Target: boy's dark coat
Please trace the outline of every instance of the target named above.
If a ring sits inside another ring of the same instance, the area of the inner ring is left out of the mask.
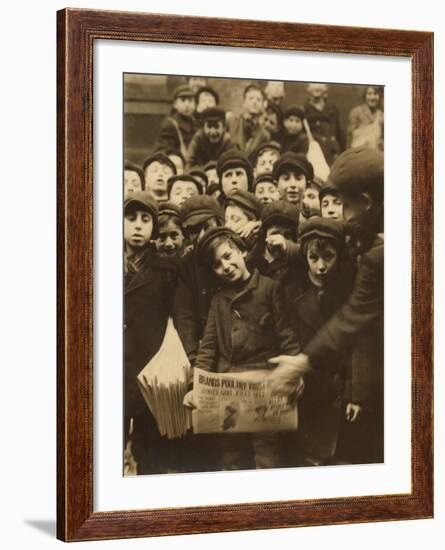
[[[195,365],[201,369],[222,372],[238,372],[253,369],[265,369],[269,358],[279,354],[296,355],[300,349],[288,321],[278,283],[255,270],[245,287],[239,291],[232,287],[221,289],[213,298],[204,334]]]
[[[210,161],[216,161],[224,152],[236,147],[231,139],[229,134],[225,133],[219,143],[215,144],[210,143],[205,135],[203,130],[198,130],[191,141],[188,150],[188,157],[186,167],[188,169],[194,166],[203,166]]]
[[[227,127],[232,140],[238,147],[248,155],[249,155],[258,147],[263,143],[270,141],[270,133],[260,124],[253,124],[242,115],[229,118],[227,122]]]
[[[384,340],[383,336],[384,322],[384,253],[383,238],[377,237],[371,247],[361,258],[353,290],[349,299],[329,322],[322,327],[306,347],[305,352],[315,366],[332,353],[342,352],[351,347],[352,361],[351,401],[363,405],[363,413],[361,421],[362,442],[356,445],[362,447],[363,453],[369,462],[383,461],[383,376]]]
[[[197,262],[195,252],[192,250],[179,261],[177,286],[174,297],[174,319],[175,325],[189,359],[193,363],[197,353],[200,339],[202,338],[207,320],[211,300],[216,290],[216,283],[212,272],[204,265]]]
[[[282,149],[282,154],[286,152],[290,151],[301,154],[307,154],[308,150],[308,137],[304,131],[299,132],[297,135],[287,135],[283,130],[283,134],[281,136],[280,141]]]
[[[165,259],[159,258],[150,250],[145,255],[140,270],[125,282],[124,306],[124,344],[125,364],[124,368],[125,422],[124,428],[127,434],[131,416],[135,419],[135,428],[137,432],[145,422],[154,423],[138,387],[136,378],[140,371],[157,352],[162,344],[169,315],[171,314],[171,298],[174,286],[174,274],[171,263]]]
[[[188,147],[196,131],[196,126],[195,119],[190,116],[183,115],[177,112],[176,112],[165,119],[161,127],[158,139],[157,149],[174,149],[180,151],[184,154],[182,145],[178,135],[178,131],[173,121],[176,121],[182,136],[185,148]]]
[[[344,140],[341,131],[338,110],[334,105],[327,103],[323,112],[317,109],[308,101],[304,106],[304,110],[306,118],[314,138],[318,141],[322,149],[326,162],[330,165],[334,162],[335,158],[342,152]]]
[[[334,456],[345,407],[345,399],[349,402],[350,355],[333,353],[318,363],[317,369],[305,378],[306,387],[299,405],[300,417],[300,424],[298,433],[299,447],[307,456],[325,460]],[[339,275],[334,284],[321,291],[305,279],[299,290],[290,305],[290,318],[299,342],[304,352],[307,345],[317,332],[344,302],[349,294],[351,285],[346,277]]]

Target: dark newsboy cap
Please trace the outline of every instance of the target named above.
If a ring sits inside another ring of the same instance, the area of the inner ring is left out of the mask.
[[[312,164],[307,160],[305,155],[292,152],[286,152],[278,159],[274,165],[273,172],[273,176],[276,181],[286,169],[292,168],[301,171],[305,175],[308,182],[313,180],[314,176],[314,170]]]

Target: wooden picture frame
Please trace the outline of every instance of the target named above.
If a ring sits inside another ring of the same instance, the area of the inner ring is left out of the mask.
[[[432,311],[433,299],[433,34],[428,32],[344,27],[132,13],[65,9],[57,13],[58,120],[57,124],[58,216],[58,413],[57,538],[66,541],[74,541],[292,527],[301,526],[425,518],[433,517],[433,369],[432,365],[433,331]],[[412,491],[402,494],[178,508],[109,512],[93,512],[93,165],[92,157],[93,139],[93,42],[99,40],[147,41],[228,46],[407,57],[412,61],[412,430]]]

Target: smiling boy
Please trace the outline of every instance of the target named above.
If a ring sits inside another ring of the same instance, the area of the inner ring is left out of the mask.
[[[203,126],[202,129],[198,130],[191,141],[188,149],[187,158],[187,168],[196,165],[203,166],[210,161],[215,161],[226,151],[233,148],[234,144],[225,128],[225,111],[217,107],[213,107],[207,109],[201,113],[201,118]]]
[[[274,164],[273,176],[277,184],[279,193],[282,199],[295,205],[301,209],[303,195],[308,183],[312,181],[314,177],[314,172],[312,164],[308,161],[304,155],[291,152],[287,152],[282,155],[278,161]]]
[[[251,372],[255,378],[255,371],[268,368],[267,360],[278,350],[285,350],[290,356],[298,353],[299,347],[285,314],[283,299],[277,282],[260,274],[257,270],[249,271],[245,260],[247,252],[243,240],[235,233],[227,228],[215,228],[206,232],[199,242],[197,252],[200,261],[209,265],[220,282],[221,288],[213,298],[203,338],[201,342],[195,366],[209,371],[224,372]],[[222,469],[237,469],[245,467],[251,460],[257,468],[279,467],[283,465],[286,458],[283,453],[283,438],[280,432],[266,433],[260,434],[241,434],[237,436],[222,436]]]

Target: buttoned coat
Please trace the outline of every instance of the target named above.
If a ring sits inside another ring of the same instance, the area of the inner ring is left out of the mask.
[[[300,349],[285,312],[282,295],[279,289],[279,284],[268,277],[262,276],[256,269],[248,282],[241,290],[231,287],[223,288],[217,292],[212,301],[205,330],[196,361],[196,366],[205,370],[221,372],[240,372],[252,369],[262,369],[269,368],[267,360],[278,354],[296,355]]]

